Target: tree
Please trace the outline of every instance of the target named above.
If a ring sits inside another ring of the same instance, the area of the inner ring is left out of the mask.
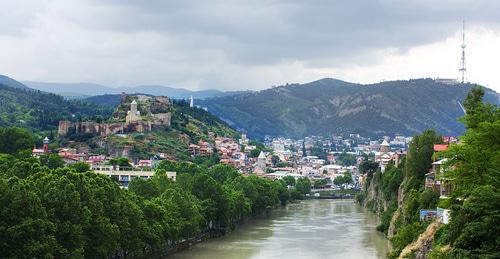
[[[341,165],[347,166],[351,166],[356,164],[356,156],[351,154],[345,153],[347,152],[343,152],[337,156],[336,159]]]
[[[301,194],[306,195],[304,194],[309,194],[311,190],[311,184],[310,180],[306,177],[302,177],[298,179],[296,184],[295,189],[301,193]]]
[[[88,163],[84,162],[78,162],[76,163],[71,165],[68,167],[72,168],[77,172],[81,172],[81,173],[85,172],[90,171],[90,167]]]
[[[348,184],[352,184],[353,182],[352,175],[350,171],[346,171],[348,172],[345,172],[343,178],[344,176],[344,183]]]
[[[473,129],[478,127],[481,122],[498,120],[498,108],[490,104],[486,104],[482,102],[484,95],[484,88],[480,86],[476,85],[469,92],[464,102],[464,107],[466,112],[465,116],[460,119],[464,122],[467,128]]]
[[[345,184],[352,184],[353,182],[352,178],[352,174],[348,171],[346,172],[345,172],[343,176],[338,176],[334,179],[333,183],[338,186],[343,186]]]
[[[292,186],[293,188],[296,184],[296,181],[294,177],[289,175],[288,176],[284,176],[282,179],[285,183],[288,186]]]
[[[228,180],[236,177],[240,174],[238,172],[233,166],[225,164],[218,164],[209,169],[208,174],[214,179],[221,184],[222,184]]]
[[[448,237],[454,247],[460,250],[471,251],[478,257],[498,258],[500,255],[498,248],[500,241],[500,237],[498,234],[500,230],[500,207],[497,205],[500,204],[500,193],[491,184],[474,189],[468,199],[464,201],[463,206],[459,207],[455,207],[452,213],[449,228]]]
[[[34,140],[31,134],[27,130],[19,128],[0,128],[0,153],[15,154],[21,151],[31,150],[34,145]]]
[[[314,188],[320,188],[324,187],[327,183],[326,179],[322,178],[323,179],[316,180],[314,183]]]
[[[446,177],[452,182],[455,187],[454,193],[456,197],[466,197],[471,191],[480,186],[490,184],[498,188],[500,185],[500,179],[498,169],[500,166],[500,157],[499,153],[500,147],[500,118],[494,119],[494,115],[478,117],[483,117],[484,121],[479,122],[474,128],[469,128],[461,139],[462,144],[458,145],[451,145],[444,154],[448,159]],[[495,114],[499,114],[500,109],[496,108]],[[467,114],[466,119],[470,116],[476,116]]]
[[[278,156],[274,155],[272,155],[271,159],[273,166],[275,166],[280,162],[280,158]]]
[[[47,217],[47,213],[31,184],[28,180],[22,180],[14,176],[8,180],[0,178],[0,257],[5,258],[19,258],[54,257],[58,245],[54,237],[55,231],[55,225]]]
[[[127,167],[131,167],[130,161],[126,158],[114,158],[109,160],[109,164],[114,165],[112,166]]]
[[[44,155],[41,155],[39,159],[42,165],[46,166],[51,169],[54,169],[63,167],[65,163],[61,157],[59,155],[55,154],[48,154]]]
[[[434,153],[434,144],[441,143],[442,141],[441,137],[436,134],[434,130],[425,130],[422,134],[414,136],[409,146],[408,153],[405,165],[405,178],[409,180],[407,180],[406,189],[416,188],[420,188],[422,186],[425,175],[431,167],[433,162],[432,157]]]
[[[359,169],[360,173],[365,175],[369,178],[376,172],[379,167],[379,164],[373,161],[369,160],[365,160],[360,164]]]

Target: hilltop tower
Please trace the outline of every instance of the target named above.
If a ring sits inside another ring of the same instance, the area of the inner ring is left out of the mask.
[[[466,72],[467,71],[466,66],[465,50],[466,46],[465,41],[465,20],[463,20],[462,40],[461,48],[462,50],[461,54],[461,58],[459,72],[459,79],[458,81],[463,84],[466,83],[467,79]]]
[[[193,108],[194,106],[194,99],[192,95],[190,97],[190,107]]]
[[[130,123],[134,122],[141,121],[140,113],[137,108],[137,102],[134,100],[133,100],[130,105],[130,109],[127,113],[126,118],[126,123]]]

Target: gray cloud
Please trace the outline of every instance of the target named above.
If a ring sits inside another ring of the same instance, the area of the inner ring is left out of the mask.
[[[38,1],[7,5],[9,9],[0,11],[0,33],[20,38],[25,37],[41,48],[53,48],[54,60],[42,60],[48,57],[41,54],[35,61],[49,63],[46,73],[52,73],[48,69],[77,69],[89,71],[80,79],[106,83],[133,84],[148,80],[152,83],[177,83],[192,82],[193,87],[237,88],[236,82],[224,80],[235,76],[227,73],[241,73],[240,81],[244,81],[251,74],[245,74],[245,69],[277,66],[298,61],[312,68],[337,67],[378,63],[380,57],[374,51],[390,48],[403,53],[412,47],[443,40],[455,33],[459,27],[462,17],[466,17],[469,26],[484,26],[496,29],[500,28],[500,1],[430,1],[426,0],[402,1],[390,0],[370,1],[182,1],[89,0],[85,1],[46,1],[42,7]],[[263,88],[268,85],[249,85],[242,83],[243,87]],[[66,80],[79,80],[70,71]],[[38,79],[43,79],[43,72],[37,72]],[[131,71],[136,71],[141,75],[130,76]],[[40,44],[37,40],[49,40]],[[108,67],[115,60],[115,66]],[[74,46],[65,46],[73,42]]]

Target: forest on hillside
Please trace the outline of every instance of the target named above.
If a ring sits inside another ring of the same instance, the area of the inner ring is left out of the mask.
[[[57,129],[58,122],[61,120],[85,120],[94,118],[98,116],[103,117],[107,117],[111,115],[113,109],[109,107],[75,100],[66,100],[61,96],[27,88],[14,88],[6,85],[0,84],[0,127],[19,127],[28,128],[34,130],[52,130]]]

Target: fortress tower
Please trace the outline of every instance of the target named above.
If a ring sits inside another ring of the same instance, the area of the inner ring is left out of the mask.
[[[137,110],[137,102],[134,100],[133,100],[130,105],[130,109],[127,113],[126,119],[126,123],[129,123],[139,121],[141,120],[140,115],[140,111]]]

